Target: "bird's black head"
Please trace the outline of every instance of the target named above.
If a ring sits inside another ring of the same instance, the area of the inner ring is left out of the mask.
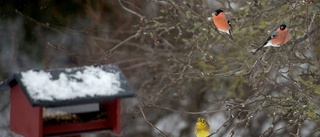
[[[218,9],[214,12],[214,16],[215,14],[216,16],[220,14],[222,12],[224,12],[220,9]]]
[[[280,26],[280,30],[285,30],[287,26],[285,24],[281,24]]]

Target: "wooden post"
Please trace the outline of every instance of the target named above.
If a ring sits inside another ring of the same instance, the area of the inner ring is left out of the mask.
[[[40,107],[32,107],[27,98],[23,92],[20,86],[18,84],[11,88],[10,98],[11,102],[10,115],[10,126],[11,130],[25,137],[42,137],[42,108]]]
[[[106,102],[101,103],[101,109],[107,112],[107,122],[109,126],[111,126],[113,134],[114,133],[119,135],[121,131],[121,100],[119,99],[115,99],[117,100],[108,101],[104,101]]]

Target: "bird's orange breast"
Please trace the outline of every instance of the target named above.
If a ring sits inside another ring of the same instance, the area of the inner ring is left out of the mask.
[[[287,43],[289,41],[290,35],[288,30],[287,28],[284,30],[280,30],[279,28],[277,37],[276,37],[270,41],[272,42],[270,43],[277,45],[281,45]]]
[[[217,16],[214,15],[213,20],[213,22],[218,29],[223,31],[227,31],[231,28],[230,27],[228,23],[228,20],[223,13],[221,13]]]

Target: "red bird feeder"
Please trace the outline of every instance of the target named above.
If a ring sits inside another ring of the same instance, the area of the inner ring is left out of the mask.
[[[70,68],[45,71],[41,70],[31,70],[15,74],[10,80],[3,84],[9,85],[11,88],[10,100],[11,98],[10,119],[10,129],[14,132],[23,136],[28,137],[58,136],[79,135],[85,132],[104,130],[110,130],[116,134],[120,134],[121,128],[120,102],[121,98],[132,97],[134,96],[132,87],[128,83],[119,67],[115,65],[97,65],[95,66],[87,66],[79,68]]]

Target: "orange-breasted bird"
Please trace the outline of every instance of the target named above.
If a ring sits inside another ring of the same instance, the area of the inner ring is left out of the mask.
[[[213,22],[217,29],[222,32],[227,33],[230,37],[232,40],[233,38],[231,33],[232,27],[228,18],[221,9],[218,9],[212,14],[213,18]]]
[[[271,35],[263,45],[264,46],[262,46],[255,50],[256,51],[252,54],[254,54],[258,51],[264,47],[271,47],[269,46],[275,47],[279,47],[284,44],[288,42],[290,38],[290,34],[288,28],[285,24],[281,24],[279,28],[278,27],[277,31],[274,31]]]

